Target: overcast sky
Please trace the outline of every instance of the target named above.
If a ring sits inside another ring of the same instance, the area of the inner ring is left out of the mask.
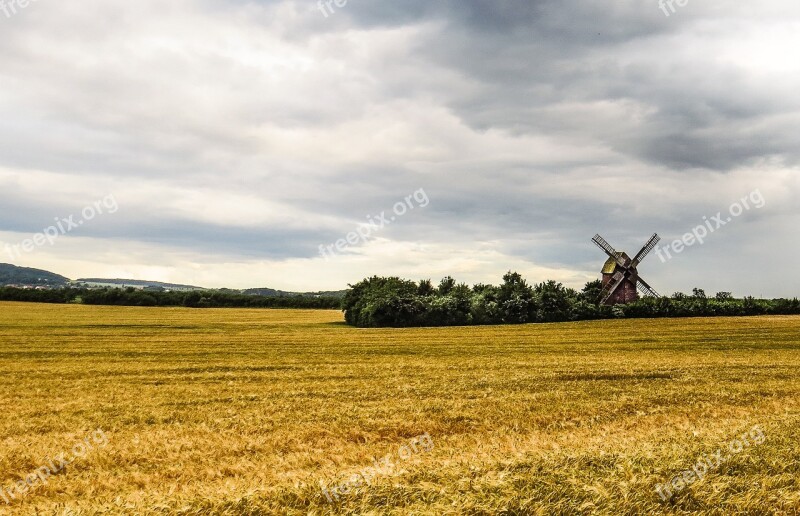
[[[634,254],[655,231],[666,245],[709,220],[709,236],[662,261],[654,252],[640,267],[640,274],[662,294],[699,287],[757,296],[798,295],[800,159],[800,3],[787,0],[736,1],[696,0],[660,6],[658,1],[348,0],[343,7],[319,5],[315,0],[275,1],[213,0],[86,0],[79,2],[39,0],[24,8],[5,2],[8,16],[0,9],[0,242],[13,247],[69,215],[78,221],[84,208],[112,195],[116,211],[95,216],[48,243],[14,255],[0,249],[0,262],[47,269],[73,278],[93,276],[159,280],[213,287],[269,287],[290,290],[339,289],[372,274],[437,279],[449,274],[462,281],[498,283],[505,270],[516,270],[533,282],[554,279],[576,288],[597,277],[606,256],[589,241],[598,232],[618,249]],[[389,224],[326,260],[319,252],[382,213]],[[728,209],[745,196],[750,208]],[[396,216],[397,202],[415,207]],[[721,211],[724,227],[710,222]]]

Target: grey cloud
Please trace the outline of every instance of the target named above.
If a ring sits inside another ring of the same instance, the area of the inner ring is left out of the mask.
[[[781,184],[781,174],[796,174],[798,114],[796,69],[761,74],[720,54],[720,47],[746,29],[768,31],[772,23],[799,18],[793,3],[773,1],[734,7],[719,2],[693,3],[667,19],[653,2],[622,0],[611,2],[536,0],[351,1],[326,20],[317,10],[315,0],[210,2],[185,0],[166,8],[155,2],[102,2],[95,8],[40,4],[4,25],[5,49],[0,58],[0,76],[6,96],[0,100],[0,167],[23,172],[40,170],[81,181],[118,185],[167,185],[179,195],[246,194],[291,207],[307,224],[264,223],[256,227],[245,220],[211,224],[159,209],[154,200],[86,228],[86,236],[253,259],[300,260],[316,256],[318,245],[331,243],[353,229],[353,224],[377,214],[420,187],[430,195],[431,205],[407,215],[380,234],[388,240],[451,244],[467,257],[480,242],[495,242],[499,254],[539,265],[595,272],[603,258],[588,240],[598,231],[621,248],[633,252],[653,231],[675,236],[729,201],[715,190],[741,183]],[[735,252],[753,241],[774,247],[795,209],[777,201],[698,252],[662,267],[648,262],[652,284],[685,286],[723,257],[738,271],[757,251]],[[27,197],[13,188],[1,193],[0,231],[35,232],[55,215],[71,213],[65,184],[52,184],[53,199]],[[457,121],[434,128],[416,112],[436,108]],[[527,154],[512,143],[539,141]],[[478,156],[468,146],[486,141]],[[705,199],[686,195],[704,189]],[[681,189],[670,188],[681,175]],[[498,277],[508,266],[497,263]]]

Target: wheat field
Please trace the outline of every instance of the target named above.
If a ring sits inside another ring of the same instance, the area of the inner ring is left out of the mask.
[[[691,514],[800,514],[799,394],[800,317],[635,320],[494,327],[364,330],[347,327],[337,311],[131,308],[0,303],[0,514]],[[726,459],[718,465],[706,460],[707,471],[676,485],[672,481],[721,450]]]

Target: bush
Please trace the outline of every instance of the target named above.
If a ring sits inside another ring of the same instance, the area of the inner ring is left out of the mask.
[[[677,293],[670,297],[646,298],[624,305],[609,306],[598,304],[603,285],[598,281],[589,282],[580,293],[564,287],[560,282],[548,281],[530,287],[521,275],[510,271],[503,276],[503,283],[499,286],[478,284],[470,288],[448,276],[435,288],[429,279],[418,283],[394,277],[390,278],[372,277],[351,286],[342,303],[346,322],[354,326],[370,327],[449,326],[571,321],[616,318],[641,318],[755,315],[764,314],[800,314],[800,303],[797,299],[757,300],[752,298],[736,299],[726,292],[709,299],[702,289],[696,288],[691,295]]]
[[[76,288],[66,288],[47,290],[23,289],[7,287],[0,287],[0,300],[51,303],[81,303],[89,305],[145,306],[181,306],[197,308],[216,307],[300,308],[341,309],[341,299],[334,297],[291,296],[281,297],[266,297],[219,291],[168,292],[160,291],[144,291],[131,288],[102,288],[98,289]]]

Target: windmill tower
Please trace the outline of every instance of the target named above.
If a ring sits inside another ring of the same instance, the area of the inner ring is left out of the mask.
[[[631,302],[639,299],[638,291],[650,296],[659,297],[658,293],[638,275],[637,267],[646,256],[656,245],[661,238],[655,233],[632,260],[625,252],[618,252],[605,240],[598,234],[591,240],[609,256],[602,270],[602,282],[603,288],[601,296],[601,303],[611,305]]]

